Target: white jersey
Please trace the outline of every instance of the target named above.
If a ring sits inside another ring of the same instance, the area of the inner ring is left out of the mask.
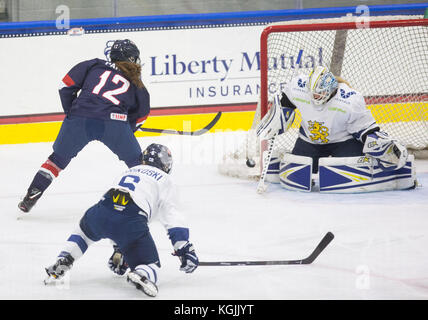
[[[146,165],[140,165],[131,168],[122,174],[122,175],[111,188],[119,189],[128,192],[137,206],[145,212],[139,212],[147,217],[148,222],[153,218],[157,218],[167,230],[171,228],[180,227],[185,227],[185,221],[184,217],[177,207],[178,203],[176,186],[173,183],[170,176],[163,171],[155,167]]]
[[[377,125],[371,113],[367,108],[363,96],[358,92],[354,90],[344,83],[339,83],[337,93],[327,102],[321,105],[316,105],[311,102],[311,96],[307,84],[309,81],[309,75],[299,75],[292,78],[282,90],[301,113],[302,119],[299,137],[305,141],[314,144],[324,144],[340,142],[353,138],[352,134],[356,134],[358,138],[367,130],[376,127]]]

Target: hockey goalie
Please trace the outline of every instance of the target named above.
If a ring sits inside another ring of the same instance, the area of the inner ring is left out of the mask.
[[[268,140],[270,148],[263,167],[261,180],[280,183],[285,189],[310,192],[317,185],[320,192],[349,193],[412,189],[417,185],[414,158],[401,143],[381,130],[365,103],[364,96],[352,88],[345,80],[332,74],[326,67],[316,66],[309,75],[303,74],[295,75],[275,97],[272,105],[257,127],[257,134],[261,140]],[[300,113],[302,118],[297,139],[291,153],[285,153],[279,160],[271,161],[272,146],[277,136],[284,133],[292,124],[296,108]]]

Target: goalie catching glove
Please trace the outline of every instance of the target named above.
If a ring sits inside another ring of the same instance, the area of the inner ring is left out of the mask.
[[[287,131],[289,127],[290,127],[294,120],[295,114],[294,108],[287,106],[282,106],[281,103],[280,96],[275,94],[273,104],[270,108],[257,127],[256,133],[259,138],[263,140],[266,139],[270,139],[277,134],[281,134]]]
[[[366,138],[363,150],[364,153],[376,159],[380,168],[386,171],[396,170],[402,168],[406,163],[408,156],[408,152],[405,146],[404,146],[397,141],[390,138],[385,132],[377,131],[376,132],[369,134]]]
[[[175,253],[174,251],[173,255],[178,256],[181,262],[180,271],[183,271],[187,273],[191,273],[198,267],[199,263],[199,261],[194,249],[193,245],[187,241],[186,242],[182,241],[179,241],[174,244]]]

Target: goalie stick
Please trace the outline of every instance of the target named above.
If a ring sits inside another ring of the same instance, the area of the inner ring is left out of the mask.
[[[262,164],[263,166],[259,182],[257,188],[257,193],[261,194],[265,192],[267,188],[265,181],[267,173],[271,159],[272,159],[273,149],[275,142],[276,138],[278,134],[276,133],[273,137],[268,140],[268,148],[266,157],[262,160]]]
[[[323,238],[311,254],[307,257],[303,259],[297,260],[258,261],[229,261],[207,262],[199,262],[199,266],[249,266],[272,265],[292,265],[311,264],[328,245],[334,238],[334,233],[328,232]]]
[[[188,135],[195,136],[199,136],[207,132],[217,123],[221,116],[222,112],[218,112],[212,121],[203,128],[198,130],[192,131],[183,131],[164,129],[149,128],[139,127],[138,130],[145,132],[162,133],[167,134]]]

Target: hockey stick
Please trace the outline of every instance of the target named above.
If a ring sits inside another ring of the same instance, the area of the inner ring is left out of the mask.
[[[276,138],[278,134],[276,133],[272,138],[268,140],[268,146],[267,155],[265,159],[263,159],[262,164],[263,166],[262,171],[256,192],[260,194],[265,192],[267,188],[267,186],[265,183],[266,176],[269,166],[271,159],[272,159],[273,149],[275,142]]]
[[[318,245],[311,254],[307,257],[303,259],[299,260],[289,260],[267,261],[229,261],[207,262],[199,262],[199,266],[244,266],[277,265],[292,265],[311,264],[328,245],[334,238],[333,232],[328,232],[323,238]]]
[[[207,132],[217,123],[221,116],[222,112],[218,112],[212,121],[207,125],[203,128],[195,131],[182,131],[165,129],[161,129],[149,128],[139,127],[138,130],[145,132],[159,133],[170,134],[184,135],[199,136]]]

